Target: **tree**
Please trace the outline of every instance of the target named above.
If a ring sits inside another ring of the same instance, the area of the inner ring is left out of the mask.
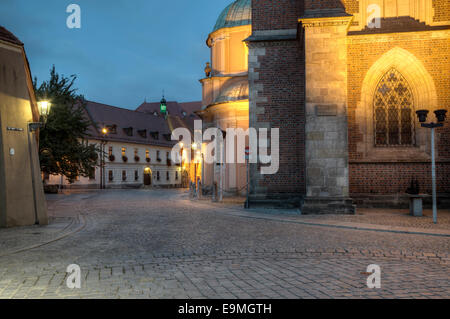
[[[37,100],[47,100],[51,102],[51,107],[45,127],[40,129],[39,142],[39,149],[41,169],[44,173],[55,175],[63,175],[68,179],[69,183],[73,183],[78,176],[91,176],[95,170],[97,164],[99,148],[94,144],[89,146],[87,141],[90,122],[85,115],[85,107],[86,103],[83,96],[76,93],[77,89],[74,88],[74,83],[76,79],[76,74],[69,77],[57,74],[54,65],[50,71],[50,81],[44,81],[38,88],[37,83],[37,78],[34,79],[33,84]]]

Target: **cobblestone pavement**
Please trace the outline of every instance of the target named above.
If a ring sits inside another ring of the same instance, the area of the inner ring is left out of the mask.
[[[298,224],[291,221],[303,217],[277,215],[277,219],[259,218],[259,211],[245,212],[241,209],[188,200],[187,193],[177,190],[110,190],[104,191],[77,192],[70,195],[49,196],[49,206],[52,222],[49,226],[0,229],[0,298],[277,298],[450,298],[450,237],[444,237],[355,230]],[[70,290],[66,286],[66,266],[76,263],[81,267],[82,288]],[[366,285],[367,274],[363,274],[369,264],[378,264],[381,268],[381,289],[369,289]]]
[[[418,228],[430,230],[446,230],[450,231],[450,209],[443,209],[438,206],[438,224],[432,222],[432,209],[423,209],[423,217],[414,217],[409,214],[409,209],[396,209],[374,208],[362,208],[358,207],[356,215],[308,215],[302,216],[301,220],[318,221],[325,223],[345,222],[360,223],[387,226],[405,227]],[[222,203],[217,203],[214,205],[226,207],[239,208],[243,206],[245,201],[245,197],[226,198]],[[271,215],[275,211],[279,213],[289,214],[295,210],[281,209],[274,210],[260,209],[254,211],[268,211]]]

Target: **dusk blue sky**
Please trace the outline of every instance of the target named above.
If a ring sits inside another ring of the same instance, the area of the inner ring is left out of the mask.
[[[102,0],[41,0],[37,1],[23,0],[0,0],[0,24],[12,32],[24,43],[33,76],[37,76],[39,82],[48,79],[51,66],[55,64],[57,72],[66,75],[76,74],[78,78],[76,84],[80,91],[87,99],[102,103],[134,109],[144,101],[159,101],[164,88],[167,100],[176,100],[181,102],[201,100],[201,86],[198,80],[204,76],[203,69],[205,64],[210,58],[209,48],[205,44],[207,36],[211,32],[220,13],[233,0],[116,0],[112,1]],[[68,15],[66,9],[71,2],[81,6],[82,29],[67,29],[66,22]]]

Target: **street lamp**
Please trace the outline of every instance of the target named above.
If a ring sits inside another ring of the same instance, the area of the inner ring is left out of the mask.
[[[36,132],[37,130],[45,124],[48,115],[50,110],[51,104],[47,101],[40,101],[36,104],[38,104],[38,110],[40,115],[44,122],[29,122],[27,126],[28,130],[27,134],[28,144],[28,148],[30,159],[30,165],[32,176],[32,182],[33,196],[35,212],[35,223],[37,224],[39,223],[37,211],[37,205],[35,181],[34,175],[35,175],[33,162],[33,158],[32,145],[30,137],[30,133]],[[37,160],[39,164],[39,157]],[[38,144],[37,146],[38,150],[39,148]]]
[[[100,172],[101,174],[101,183],[100,188],[103,189],[105,188],[106,181],[105,174],[104,169],[105,171],[105,158],[104,160],[105,152],[105,148],[107,141],[106,142],[106,137],[108,133],[108,129],[107,127],[103,125],[103,127],[101,130],[102,136],[103,138],[101,142],[101,158],[100,162],[101,168]]]
[[[184,143],[182,142],[179,143],[180,149],[180,164],[181,182],[181,187],[184,187],[184,179],[183,181],[184,176],[183,172],[184,168],[183,157],[184,159]]]
[[[436,225],[437,221],[437,210],[436,187],[436,176],[435,153],[435,128],[439,127],[443,127],[446,116],[447,110],[442,109],[434,111],[438,123],[430,122],[432,123],[425,123],[429,112],[428,110],[420,110],[416,111],[417,116],[422,127],[431,129],[431,146],[432,168],[432,190],[433,212],[433,221]]]
[[[41,116],[45,119],[46,119],[50,111],[51,105],[52,104],[48,101],[45,100],[41,101],[40,101],[36,104],[38,104],[38,109]]]
[[[28,125],[30,133],[35,131],[41,127],[43,127],[47,121],[47,118],[50,111],[51,105],[51,103],[47,101],[40,101],[38,102],[37,102],[39,114],[42,120],[41,122],[29,122]]]

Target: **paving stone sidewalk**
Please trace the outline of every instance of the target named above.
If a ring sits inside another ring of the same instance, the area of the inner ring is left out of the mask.
[[[258,207],[256,208],[251,208],[249,212],[260,213],[276,216],[296,216],[298,220],[328,224],[353,223],[363,225],[377,225],[381,229],[386,225],[385,229],[391,229],[389,226],[407,229],[408,228],[417,229],[436,230],[441,233],[450,234],[450,209],[446,209],[438,208],[438,224],[433,224],[432,209],[424,209],[422,217],[414,217],[409,214],[409,209],[372,208],[358,208],[356,215],[343,215],[339,214],[333,215],[306,215],[300,216],[298,209],[271,209]],[[209,198],[205,197],[200,200],[200,202],[214,205],[218,207],[241,210],[244,204],[246,198],[240,197],[233,197],[227,198],[221,203],[213,203]]]
[[[303,216],[290,215],[285,212],[272,213],[217,206],[206,202],[189,200],[184,192],[177,190],[112,190],[102,191],[77,192],[49,197],[49,207],[53,222],[49,226],[16,229],[15,233],[10,229],[0,229],[0,247],[12,249],[36,242],[35,236],[43,240],[62,234],[68,235],[35,248],[0,257],[0,298],[449,298],[450,292],[450,240],[445,237],[360,230],[303,224],[294,222]],[[366,285],[366,267],[371,264],[381,265],[382,289],[369,289]],[[74,263],[81,267],[82,288],[73,290],[66,287],[67,266]],[[26,235],[15,247],[13,239],[37,230],[40,235]],[[74,220],[72,227],[63,226],[63,221]]]

